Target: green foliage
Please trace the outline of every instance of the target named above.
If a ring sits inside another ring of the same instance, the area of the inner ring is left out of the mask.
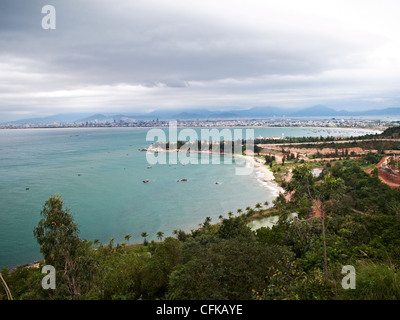
[[[88,299],[101,299],[110,300],[115,299],[119,300],[132,299],[139,299],[143,293],[141,282],[150,258],[148,254],[144,252],[137,252],[133,251],[128,253],[124,251],[119,251],[112,253],[104,251],[105,252],[99,252],[97,257],[100,267],[97,269],[98,273],[96,274],[94,284],[85,298]]]
[[[304,258],[307,253],[311,250],[313,240],[320,237],[322,233],[321,228],[321,224],[317,220],[312,220],[308,223],[304,223],[299,221],[293,223],[289,225],[285,234],[285,244],[291,247],[291,249],[297,259]]]
[[[78,226],[73,222],[73,218],[67,209],[63,209],[63,201],[59,195],[55,195],[47,200],[43,209],[41,212],[42,219],[39,221],[38,225],[34,230],[34,234],[40,246],[40,250],[44,257],[47,263],[52,265],[56,268],[63,268],[66,262],[66,256],[75,256],[79,246],[80,242],[78,235]]]
[[[341,289],[339,295],[341,299],[353,299],[358,300],[362,299],[369,300],[400,300],[400,275],[397,267],[390,263],[373,262],[362,264],[355,265],[356,275],[356,290],[347,290]]]
[[[158,245],[150,260],[142,281],[142,286],[146,289],[146,293],[142,296],[147,299],[154,299],[164,297],[167,292],[169,277],[173,270],[182,263],[182,254],[181,243],[179,240],[168,237],[162,245]]]
[[[288,190],[290,191],[294,191],[295,190],[297,195],[301,195],[306,194],[308,197],[310,194],[310,189],[313,184],[314,180],[311,171],[310,167],[306,164],[303,165],[299,166],[297,166],[292,172],[293,174],[292,179],[288,186]]]
[[[46,264],[52,265],[55,269],[57,274],[57,289],[54,294],[54,298],[67,298],[69,294],[72,299],[78,299],[83,293],[89,289],[91,278],[94,272],[95,262],[91,257],[90,252],[90,244],[81,240],[78,236],[78,226],[74,223],[73,218],[68,209],[63,209],[63,200],[59,195],[55,195],[47,200],[41,213],[42,218],[34,230],[34,234],[40,246],[40,250],[44,257]]]
[[[230,239],[234,238],[241,237],[248,239],[251,239],[255,236],[249,227],[247,227],[246,222],[242,219],[238,218],[232,219],[233,218],[229,219],[223,219],[222,223],[217,232],[217,236],[222,239]]]
[[[260,227],[256,232],[256,237],[258,242],[265,245],[283,245],[285,242],[285,236],[287,231],[286,227],[280,224],[278,225],[272,226],[272,228]]]
[[[325,201],[330,200],[338,200],[343,196],[345,192],[345,188],[343,179],[334,177],[329,174],[328,174],[324,176],[324,180],[323,182],[316,190],[317,197],[321,200]]]
[[[250,241],[246,242],[239,238],[234,238],[209,245],[197,251],[195,256],[192,256],[190,260],[171,274],[170,279],[170,285],[168,298],[173,299],[251,299],[251,290],[255,288],[260,289],[264,286],[265,272],[279,261],[286,258],[286,252],[278,247],[266,247],[261,245],[254,241]]]
[[[262,292],[254,290],[253,293],[253,299],[258,300],[274,300],[278,299],[293,300],[315,300],[330,299],[334,298],[334,289],[331,283],[325,283],[321,271],[317,270],[307,273],[303,272],[295,262],[288,259],[284,260],[281,260],[277,266],[268,269],[268,274],[266,278],[266,286],[262,291]]]
[[[311,212],[312,203],[307,197],[303,197],[303,198],[298,199],[297,203],[297,207],[298,217],[307,219],[310,216]]]
[[[392,189],[388,186],[380,182],[380,180],[375,176],[371,176],[365,173],[360,167],[360,163],[352,161],[348,161],[341,164],[336,164],[330,168],[330,175],[333,177],[342,179],[345,186],[346,195],[351,198],[355,209],[368,213],[383,214],[393,214],[393,207],[396,207],[395,203],[398,203],[400,198],[400,190]]]
[[[179,229],[180,230],[174,230],[173,234],[175,234],[178,240],[184,242],[188,238],[188,234],[186,234],[183,230]]]
[[[368,164],[378,164],[381,159],[382,158],[378,155],[373,153],[368,153],[363,159],[363,163]]]
[[[400,127],[391,127],[389,128],[388,128],[379,136],[384,137],[398,139],[400,136]]]
[[[50,294],[42,289],[41,284],[42,276],[39,269],[35,268],[18,267],[10,273],[8,269],[2,269],[2,275],[8,286],[12,294],[14,300],[31,300],[48,299]],[[3,294],[1,285],[0,295],[1,295],[3,299],[6,299],[5,293]]]

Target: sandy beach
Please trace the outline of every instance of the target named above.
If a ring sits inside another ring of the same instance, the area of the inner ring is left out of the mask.
[[[253,166],[255,171],[256,171],[256,175],[259,180],[264,183],[266,187],[273,191],[277,197],[280,193],[285,194],[286,191],[276,182],[273,173],[265,164],[265,160],[251,156],[235,155],[235,157],[239,157],[245,159],[247,163],[247,165],[252,166]]]

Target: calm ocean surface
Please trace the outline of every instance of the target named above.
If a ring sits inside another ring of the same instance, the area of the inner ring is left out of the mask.
[[[40,219],[40,212],[46,200],[51,196],[58,193],[63,197],[65,205],[70,208],[79,227],[81,238],[91,240],[97,239],[106,244],[112,236],[116,242],[124,242],[124,236],[128,233],[132,235],[131,243],[142,241],[141,232],[146,232],[150,235],[149,240],[154,239],[157,232],[161,231],[169,237],[175,229],[189,230],[196,227],[209,215],[215,222],[220,214],[226,216],[227,212],[275,199],[276,193],[258,180],[256,173],[249,176],[235,176],[236,164],[232,164],[208,165],[155,165],[149,170],[145,152],[139,152],[138,149],[147,147],[146,134],[149,129],[137,128],[76,128],[70,129],[44,129],[0,130],[0,268],[32,262],[41,258],[39,247],[33,235],[33,229]],[[360,135],[371,131],[361,130],[301,128],[255,128],[255,137],[262,136],[317,136]],[[184,178],[190,180],[186,182],[176,182]],[[149,179],[151,183],[143,184],[144,179]]]

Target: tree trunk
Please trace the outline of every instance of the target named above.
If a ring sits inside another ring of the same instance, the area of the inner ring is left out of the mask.
[[[328,269],[327,254],[326,242],[325,223],[325,211],[321,208],[322,227],[323,240],[324,252],[324,263],[325,277],[325,281],[327,281],[329,277]]]
[[[11,293],[4,279],[1,274],[0,272],[0,279],[6,292],[6,293],[8,300],[13,300]]]

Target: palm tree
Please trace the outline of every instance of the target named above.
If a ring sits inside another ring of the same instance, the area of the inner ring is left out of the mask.
[[[127,235],[126,234],[124,238],[128,243],[128,245],[131,237],[131,236],[132,235],[128,234]]]
[[[114,238],[110,238],[109,242],[110,240],[110,248],[112,251],[113,245],[113,243],[115,239]]]
[[[267,201],[266,202],[265,200],[264,205],[266,208],[269,206],[269,202]]]
[[[207,216],[203,224],[203,227],[207,227],[210,223],[212,221],[211,217]]]
[[[249,206],[247,207],[246,208],[245,210],[247,211],[247,212],[251,210],[251,207]]]
[[[238,209],[237,212],[240,216],[241,215],[243,211],[242,209]]]
[[[96,247],[99,245],[99,239],[95,239],[94,242],[93,242]]]
[[[219,219],[222,220],[223,220],[223,215],[219,215]]]
[[[228,213],[229,218],[232,218],[233,217],[233,213],[234,212],[230,211]]]
[[[253,216],[255,213],[256,212],[252,209],[250,209],[249,211],[248,209],[247,216],[249,217]]]
[[[144,243],[143,241],[144,245],[147,245],[147,239],[145,239],[149,236],[148,235],[146,232],[142,232],[141,235],[144,239]]]
[[[157,233],[157,237],[161,242],[164,234],[164,233],[160,231],[158,232]]]
[[[255,206],[256,209],[261,209],[262,207],[263,206],[259,203],[258,202]]]

